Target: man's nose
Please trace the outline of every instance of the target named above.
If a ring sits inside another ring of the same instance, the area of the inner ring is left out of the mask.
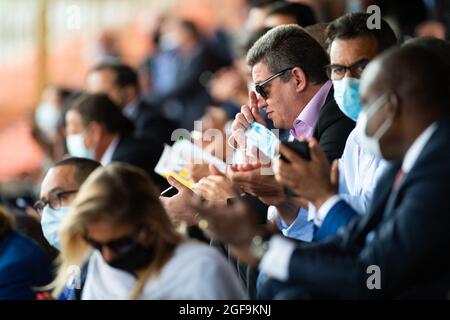
[[[266,100],[262,98],[262,96],[258,94],[257,97],[258,107],[259,109],[263,109],[267,107],[267,103]]]

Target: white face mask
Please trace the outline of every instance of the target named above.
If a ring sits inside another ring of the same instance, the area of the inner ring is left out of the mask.
[[[51,246],[54,247],[61,251],[59,235],[58,233],[61,222],[68,213],[70,211],[70,207],[62,207],[58,209],[52,209],[48,205],[44,208],[41,223],[41,225],[44,236]]]
[[[84,135],[82,134],[71,134],[73,135],[68,135],[66,138],[66,142],[69,153],[71,155],[75,157],[86,158],[90,159],[95,160],[94,152],[86,147],[84,143]]]
[[[50,103],[42,102],[37,108],[35,114],[35,120],[37,125],[49,138],[55,135],[57,130],[57,127],[60,115],[60,112],[56,106]]]
[[[374,102],[371,106],[364,110],[364,109],[360,112],[356,127],[357,137],[358,140],[364,150],[365,151],[372,154],[377,157],[381,158],[382,154],[380,144],[380,140],[382,137],[392,125],[392,120],[388,118],[383,123],[376,131],[373,136],[368,136],[366,131],[367,129],[367,124],[370,118],[375,114],[386,104],[388,96],[384,94]]]

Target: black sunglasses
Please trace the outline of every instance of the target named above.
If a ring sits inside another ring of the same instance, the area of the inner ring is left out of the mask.
[[[116,239],[109,241],[105,243],[98,242],[86,236],[83,236],[84,240],[91,246],[101,252],[103,248],[103,247],[107,247],[111,250],[118,254],[122,254],[127,252],[131,250],[136,244],[135,239],[133,236],[126,236]]]
[[[139,229],[138,233],[134,233],[131,235],[127,235],[104,243],[96,241],[92,239],[86,235],[83,235],[83,239],[91,246],[101,252],[104,246],[115,252],[116,254],[121,255],[128,252],[134,248],[137,244],[137,238],[144,229]]]
[[[285,69],[284,69],[274,74],[268,78],[257,84],[255,84],[255,91],[265,100],[269,99],[268,98],[268,95],[265,90],[265,86],[271,81],[276,78],[282,75],[288,71],[292,70],[295,67],[290,67]]]

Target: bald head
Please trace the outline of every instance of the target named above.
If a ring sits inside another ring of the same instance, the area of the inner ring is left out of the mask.
[[[433,123],[440,120],[449,113],[448,99],[450,91],[450,78],[444,61],[432,51],[422,47],[414,46],[405,47],[388,50],[370,63],[362,74],[360,91],[362,103],[366,112],[373,106],[378,109],[371,111],[366,126],[366,134],[372,137],[378,135],[379,142],[383,157],[389,160],[402,160],[407,151],[420,134]],[[387,129],[380,137],[379,130],[387,125]]]

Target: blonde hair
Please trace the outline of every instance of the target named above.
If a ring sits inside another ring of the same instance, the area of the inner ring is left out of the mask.
[[[76,197],[69,213],[62,223],[60,231],[60,236],[62,248],[58,263],[59,267],[56,279],[48,288],[54,288],[53,295],[58,296],[64,288],[69,277],[68,270],[73,270],[73,266],[80,267],[90,254],[91,248],[83,239],[87,226],[92,222],[105,221],[114,225],[128,224],[146,228],[150,231],[154,239],[154,257],[146,269],[140,276],[130,295],[131,300],[140,296],[145,285],[149,278],[157,274],[163,266],[170,258],[175,248],[181,240],[180,235],[176,232],[159,199],[159,193],[149,177],[141,170],[129,164],[111,164],[106,167],[96,169],[83,184]]]
[[[0,207],[0,237],[4,236],[6,234],[11,231],[12,231],[14,221],[13,217],[5,207],[1,206]]]

